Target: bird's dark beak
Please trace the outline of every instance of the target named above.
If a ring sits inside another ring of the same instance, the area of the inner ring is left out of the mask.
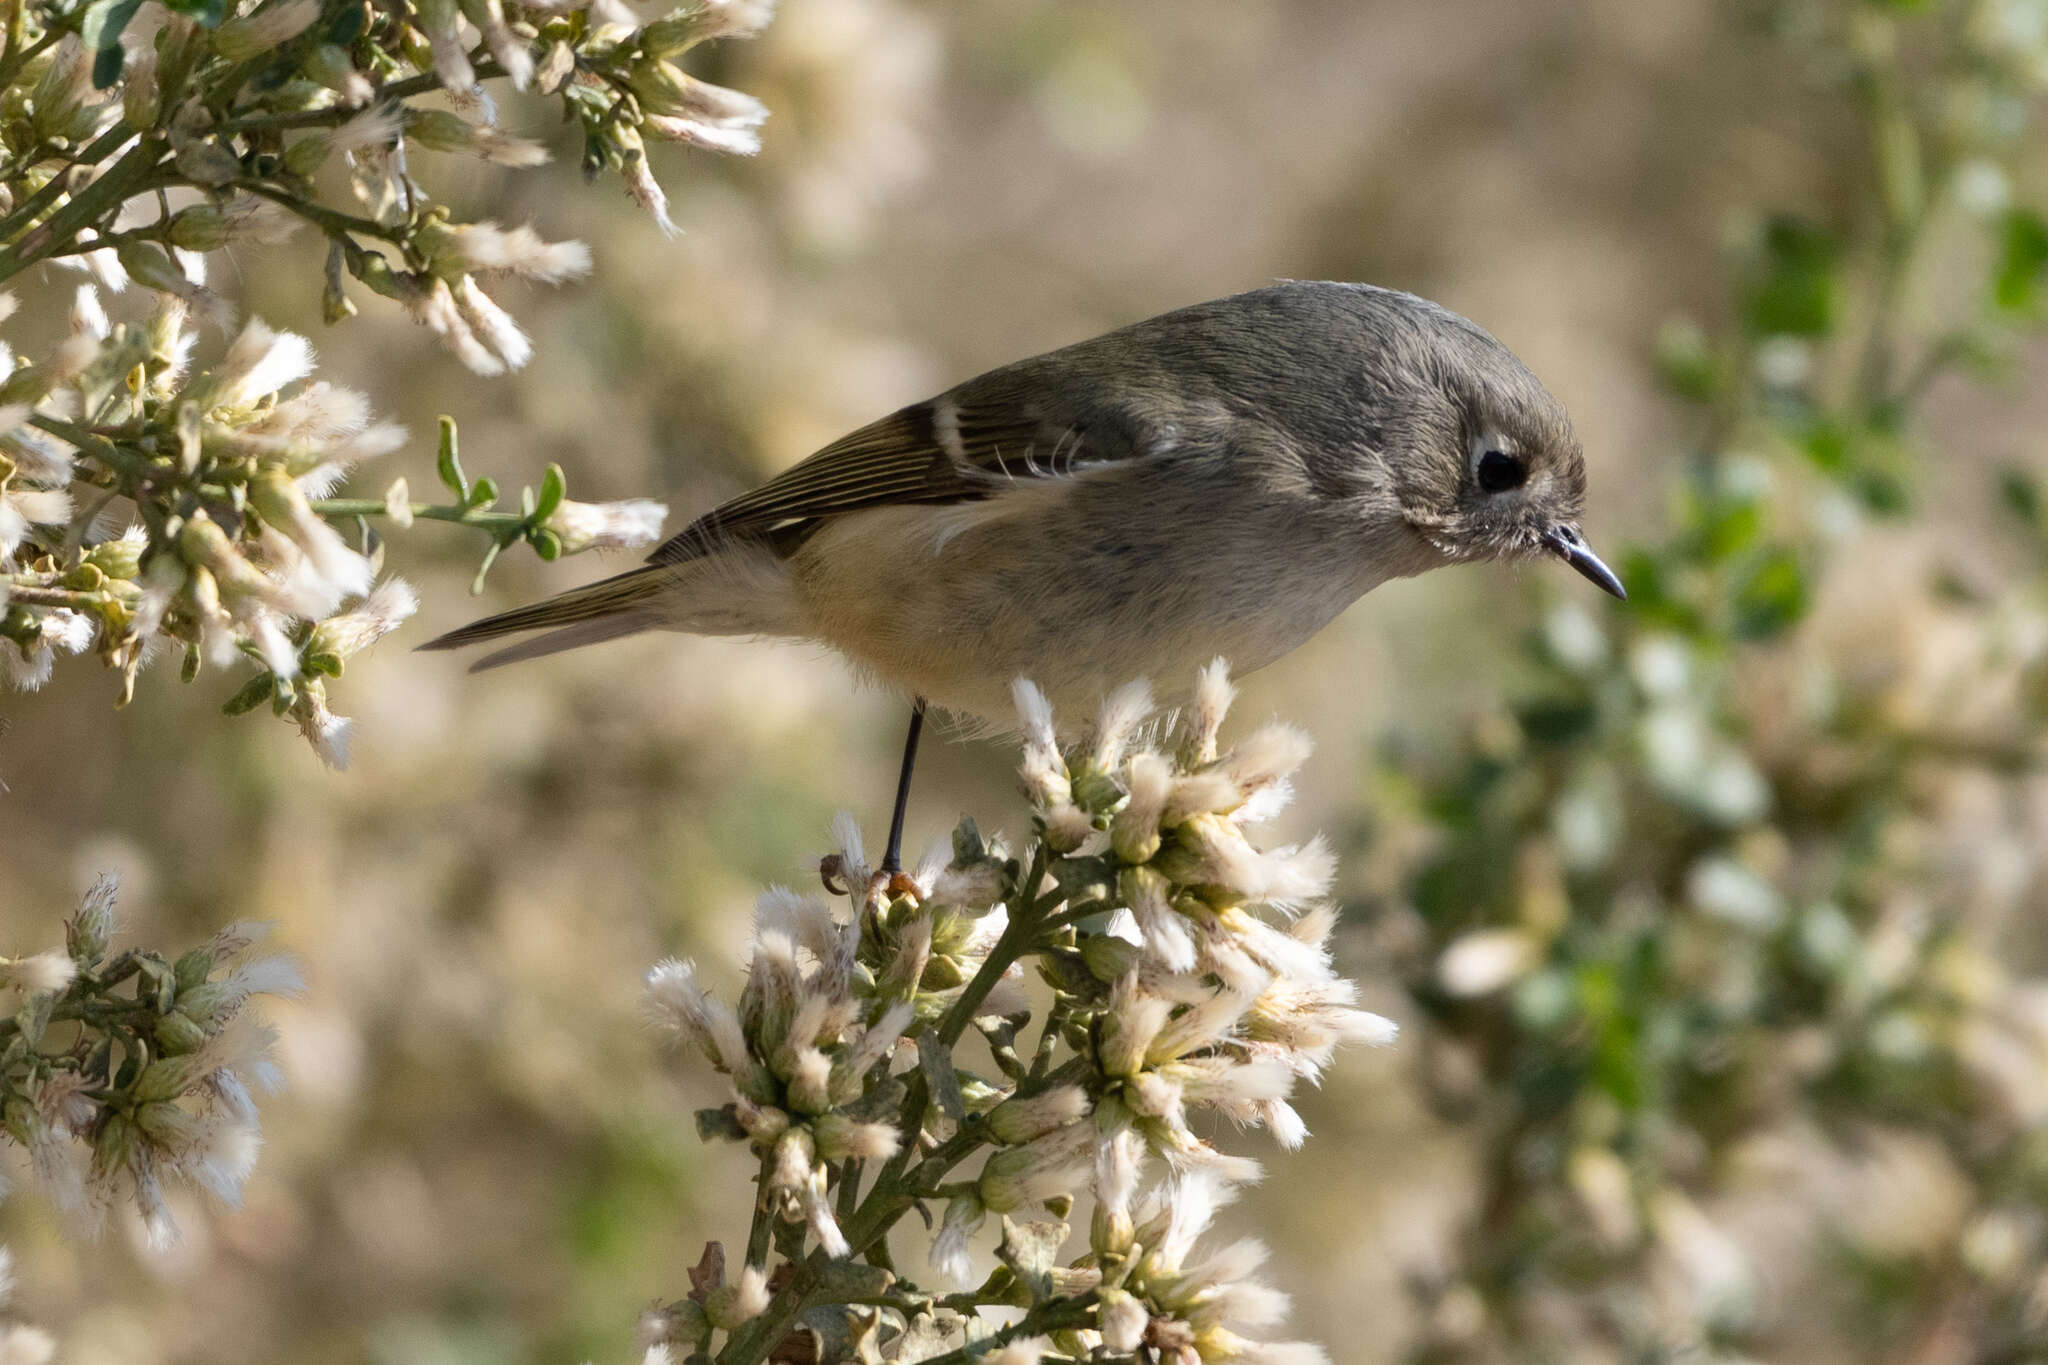
[[[1575,526],[1561,525],[1543,533],[1544,545],[1587,579],[1618,599],[1627,601],[1627,592],[1618,577],[1587,545]]]

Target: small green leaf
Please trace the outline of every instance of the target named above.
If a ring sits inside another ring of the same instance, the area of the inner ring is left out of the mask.
[[[1655,357],[1664,381],[1677,395],[1697,401],[1711,400],[1722,388],[1721,367],[1703,330],[1689,318],[1673,317],[1660,326],[1655,340]]]
[[[1824,334],[1832,328],[1838,305],[1836,271],[1838,248],[1833,236],[1821,228],[1792,217],[1778,217],[1768,223],[1763,234],[1764,270],[1762,278],[1752,287],[1745,307],[1745,320],[1752,335],[1814,336]]]
[[[2007,509],[2031,529],[2040,530],[2043,525],[2043,497],[2039,480],[2030,472],[2014,467],[2004,470],[2000,479],[2000,495]]]
[[[92,70],[92,80],[95,90],[105,90],[111,88],[120,80],[124,64],[124,50],[118,43],[96,50]]]
[[[561,539],[556,533],[545,528],[536,527],[528,532],[528,540],[538,557],[547,562],[553,562],[559,558],[563,550]]]
[[[476,480],[471,484],[466,506],[472,509],[488,508],[495,504],[499,495],[498,487],[493,479],[487,476]]]
[[[270,698],[275,682],[274,675],[264,673],[252,678],[223,705],[223,713],[230,716],[245,714],[261,705]]]
[[[1881,516],[1899,516],[1911,509],[1911,491],[1899,471],[1879,468],[1860,470],[1855,481],[1855,491],[1868,509]]]
[[[1750,501],[1739,502],[1718,499],[1705,503],[1701,510],[1699,530],[1702,554],[1711,563],[1724,562],[1754,544],[1762,528],[1762,511],[1758,504]]]
[[[1802,448],[1816,466],[1831,473],[1839,474],[1848,468],[1853,453],[1850,435],[1842,426],[1821,420],[1809,428],[1801,441]]]
[[[368,6],[360,3],[340,5],[329,25],[325,41],[336,46],[346,47],[355,42],[365,30],[368,18]]]
[[[1768,552],[1753,566],[1736,588],[1734,633],[1740,638],[1759,639],[1776,635],[1798,621],[1805,613],[1809,598],[1805,572],[1793,552],[1785,547]]]
[[[563,472],[558,464],[550,463],[545,469],[536,503],[529,515],[536,522],[546,521],[559,508],[565,496],[566,486]]]
[[[88,9],[80,31],[81,42],[96,55],[92,73],[94,88],[102,90],[110,88],[121,78],[124,54],[118,39],[139,8],[140,0],[107,0]]]
[[[2038,307],[2042,272],[2048,265],[2048,224],[2033,210],[2015,207],[2005,215],[1999,260],[1995,270],[1993,296],[1997,307],[2006,313],[2031,314]]]
[[[439,418],[440,435],[437,462],[437,469],[441,481],[457,499],[467,504],[469,497],[469,484],[459,462],[457,431],[454,418],[444,415]]]

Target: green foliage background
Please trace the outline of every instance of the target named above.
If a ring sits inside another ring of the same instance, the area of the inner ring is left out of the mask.
[[[774,109],[761,161],[661,166],[684,237],[668,243],[612,188],[582,189],[571,145],[543,172],[449,164],[459,209],[594,244],[593,280],[515,303],[539,343],[529,370],[479,381],[402,320],[376,312],[321,331],[317,260],[303,240],[234,261],[251,311],[313,334],[327,366],[419,433],[454,413],[471,466],[515,472],[559,460],[580,497],[659,495],[691,514],[863,420],[991,364],[1275,276],[1358,278],[1417,290],[1475,317],[1517,350],[1570,406],[1589,450],[1594,544],[1627,544],[1628,608],[1543,569],[1464,569],[1381,589],[1307,649],[1251,681],[1240,718],[1283,712],[1322,740],[1290,822],[1345,838],[1346,963],[1409,1028],[1390,1055],[1346,1061],[1304,1111],[1319,1137],[1231,1215],[1276,1243],[1276,1277],[1336,1359],[2008,1361],[2043,1359],[2048,1024],[2043,1024],[2041,455],[2042,157],[2027,125],[2046,41],[2022,4],[1345,3],[919,7],[902,0],[796,0],[718,73]],[[351,772],[331,777],[281,728],[222,721],[217,698],[151,673],[117,715],[82,662],[37,696],[0,698],[1,948],[37,949],[96,872],[119,871],[135,938],[194,942],[229,918],[270,918],[310,969],[307,998],[277,1010],[290,1091],[265,1107],[268,1146],[240,1214],[191,1205],[176,1252],[69,1244],[31,1195],[0,1211],[22,1267],[21,1312],[59,1331],[68,1361],[621,1359],[635,1310],[678,1289],[704,1238],[744,1226],[744,1174],[690,1131],[710,1078],[673,1079],[634,1020],[638,975],[663,952],[735,962],[756,884],[807,878],[835,807],[881,824],[901,716],[828,659],[746,643],[643,639],[479,679],[399,646],[470,616],[468,551],[421,527],[391,562],[423,585],[422,619],[350,668],[340,704],[364,723]],[[970,742],[929,752],[913,834],[940,838],[958,811],[1017,812],[1003,750]],[[591,571],[522,557],[493,571],[491,604],[524,600]],[[431,483],[424,438],[359,481]],[[31,287],[13,327],[61,326],[61,292]]]

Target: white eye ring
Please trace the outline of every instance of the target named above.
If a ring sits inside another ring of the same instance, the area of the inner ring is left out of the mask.
[[[1473,481],[1485,494],[1494,495],[1508,493],[1520,488],[1526,483],[1529,471],[1526,461],[1506,438],[1497,434],[1484,434],[1474,442],[1472,470]]]
[[[1502,433],[1490,430],[1474,437],[1469,448],[1469,465],[1475,476],[1480,463],[1488,453],[1498,452],[1519,458],[1519,451],[1513,442]]]

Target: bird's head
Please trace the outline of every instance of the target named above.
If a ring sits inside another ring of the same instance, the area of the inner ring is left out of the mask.
[[[1562,406],[1508,349],[1465,320],[1431,306],[1413,346],[1403,355],[1397,384],[1409,389],[1414,419],[1404,448],[1388,467],[1403,523],[1454,562],[1540,556],[1560,559],[1615,597],[1627,598],[1620,580],[1587,545],[1580,528],[1586,484],[1583,451]]]

